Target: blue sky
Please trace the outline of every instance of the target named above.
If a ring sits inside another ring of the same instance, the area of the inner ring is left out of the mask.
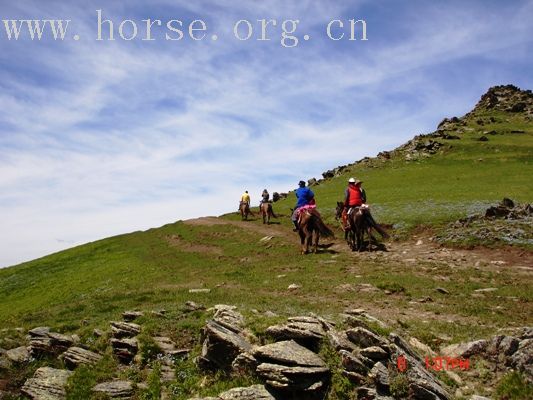
[[[0,266],[11,265],[78,244],[116,234],[162,225],[175,220],[232,211],[243,189],[249,190],[255,203],[262,189],[285,191],[293,188],[299,180],[318,176],[323,171],[399,145],[416,134],[433,131],[442,118],[467,113],[491,85],[512,83],[524,89],[533,89],[533,1],[280,1],[192,1],[170,0],[111,2],[20,1],[0,6],[0,19],[71,19],[65,41],[55,41],[49,36],[32,42],[24,31],[18,41],[8,39],[2,23],[0,32]],[[166,41],[164,26],[154,31],[154,41],[140,41],[145,33],[143,19],[181,19],[185,26],[196,18],[207,22],[207,40]],[[139,25],[137,40],[97,41],[97,9],[114,22],[116,38],[121,20],[132,19]],[[340,18],[348,27],[350,18],[366,20],[368,41],[329,40],[325,30],[329,21]],[[286,48],[280,44],[282,20],[300,19],[295,35],[299,37],[298,47]],[[254,36],[246,42],[233,37],[233,24],[243,18],[253,23]],[[270,32],[271,41],[257,41],[261,29],[256,19],[276,19],[279,25]]]

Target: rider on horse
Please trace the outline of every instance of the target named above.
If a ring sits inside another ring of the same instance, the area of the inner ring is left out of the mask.
[[[239,210],[243,202],[245,205],[246,203],[248,207],[250,206],[250,202],[251,200],[247,190],[242,194],[240,201],[239,208]]]
[[[298,219],[299,209],[307,205],[315,205],[314,193],[307,187],[305,181],[300,181],[298,190],[296,188],[295,194],[297,198],[297,202],[294,209],[292,216],[292,220],[295,227],[293,231],[298,231]]]
[[[352,177],[348,181],[348,186],[345,191],[344,208],[342,215],[343,229],[345,230],[350,229],[348,216],[355,210],[364,205],[366,205],[366,192],[361,186],[363,182]],[[382,237],[388,237],[388,234],[376,222],[368,210],[365,214],[368,224],[379,232]]]
[[[264,189],[261,195],[260,207],[263,203],[267,203],[269,202],[269,198],[270,196],[267,190],[268,189]]]
[[[344,229],[347,229],[349,224],[348,220],[348,216],[356,207],[360,207],[362,204],[366,203],[366,193],[361,186],[362,182],[352,177],[348,181],[348,186],[345,191],[344,205],[344,209],[342,215],[342,220]]]

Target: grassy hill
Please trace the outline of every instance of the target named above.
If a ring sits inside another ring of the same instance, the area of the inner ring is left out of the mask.
[[[365,307],[396,329],[403,330],[436,348],[442,343],[487,336],[501,328],[531,324],[533,315],[530,268],[533,264],[533,246],[526,241],[513,248],[479,249],[470,253],[463,250],[442,253],[431,241],[451,221],[482,210],[506,197],[521,202],[533,202],[533,107],[526,101],[525,109],[511,112],[509,108],[523,101],[524,92],[505,87],[493,89],[496,102],[485,95],[473,111],[462,118],[444,121],[435,133],[420,137],[393,151],[346,166],[333,177],[321,180],[313,186],[320,210],[329,224],[334,225],[333,212],[336,201],[341,199],[348,177],[355,176],[363,181],[376,220],[394,225],[394,241],[387,243],[390,253],[352,254],[340,239],[316,255],[300,256],[296,235],[290,229],[290,209],[294,202],[292,196],[273,205],[279,215],[279,224],[264,227],[259,219],[242,223],[235,213],[216,218],[177,222],[155,229],[122,235],[87,244],[0,271],[0,328],[0,347],[13,347],[13,336],[23,340],[13,329],[48,325],[61,332],[78,333],[84,342],[95,328],[104,329],[126,309],[169,310],[164,323],[151,316],[145,317],[148,330],[161,331],[178,340],[188,337],[192,342],[203,322],[201,318],[183,317],[179,310],[189,299],[210,306],[220,303],[240,306],[253,325],[261,328],[277,318],[264,316],[265,311],[272,311],[281,316],[312,312],[322,315],[335,315],[347,307]],[[497,289],[480,297],[475,291],[489,286]],[[209,292],[191,293],[190,289],[209,288]],[[291,283],[301,285],[297,291],[287,290]],[[492,263],[499,259],[507,268]],[[416,301],[430,296],[431,302]]]

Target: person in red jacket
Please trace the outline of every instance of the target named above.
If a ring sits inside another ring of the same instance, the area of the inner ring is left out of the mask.
[[[342,216],[343,225],[344,229],[349,229],[348,220],[348,215],[353,212],[354,208],[359,207],[366,203],[366,191],[360,186],[363,182],[354,178],[350,178],[348,181],[348,186],[345,191],[344,210]],[[378,231],[382,237],[386,238],[389,236],[382,227],[378,224],[376,222],[368,210],[366,214],[369,225]]]

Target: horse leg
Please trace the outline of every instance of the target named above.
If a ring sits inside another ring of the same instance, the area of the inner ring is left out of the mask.
[[[313,252],[316,254],[318,250],[318,244],[320,236],[320,232],[317,230],[315,230],[314,235],[314,247]]]
[[[298,232],[300,237],[301,243],[301,254],[306,254],[305,248],[306,234],[304,231],[304,229],[300,228]]]

